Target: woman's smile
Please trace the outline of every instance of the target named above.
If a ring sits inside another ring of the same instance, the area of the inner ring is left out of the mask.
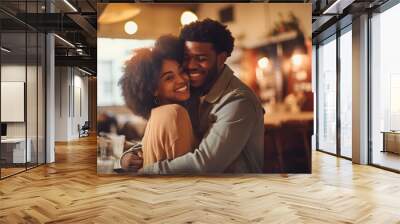
[[[189,88],[188,89],[188,85],[185,85],[175,90],[176,92],[181,93],[186,93],[187,92]]]

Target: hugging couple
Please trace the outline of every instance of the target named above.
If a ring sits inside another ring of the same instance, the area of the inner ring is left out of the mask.
[[[142,141],[142,151],[138,153],[132,152],[124,153],[121,159],[121,167],[142,174],[195,174],[218,173],[262,173],[264,160],[264,111],[258,99],[253,92],[234,75],[232,70],[225,64],[233,49],[234,38],[225,25],[210,19],[206,19],[185,25],[181,30],[179,37],[168,35],[159,37],[153,48],[143,48],[135,51],[134,55],[126,64],[123,77],[119,81],[126,104],[132,112],[143,117],[148,121]]]

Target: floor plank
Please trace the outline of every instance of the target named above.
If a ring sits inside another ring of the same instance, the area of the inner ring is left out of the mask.
[[[400,175],[368,166],[354,165],[349,161],[318,152],[313,152],[313,173],[305,175],[245,175],[186,177],[167,176],[163,177],[96,176],[96,138],[90,137],[68,143],[58,143],[56,147],[56,163],[39,167],[0,181],[0,223],[400,223]]]
[[[400,170],[400,154],[398,154],[390,152],[382,152],[377,150],[373,152],[373,163],[379,165],[393,169],[398,170]]]

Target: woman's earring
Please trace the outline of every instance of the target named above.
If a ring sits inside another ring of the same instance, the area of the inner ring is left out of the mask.
[[[159,101],[158,97],[155,96],[154,98],[154,102],[156,105],[160,105],[160,101]]]

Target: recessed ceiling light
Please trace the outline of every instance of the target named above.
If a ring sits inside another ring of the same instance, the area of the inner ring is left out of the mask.
[[[67,0],[63,0],[65,4],[66,3],[73,11],[78,12],[78,10]]]
[[[3,51],[7,53],[10,53],[12,51],[4,47],[1,47],[1,51]]]
[[[53,35],[63,42],[73,48],[75,48],[75,45],[74,45],[70,42],[60,36],[56,34]]]
[[[90,76],[93,75],[91,73],[85,70],[78,67],[78,71],[79,70],[84,73]]]

